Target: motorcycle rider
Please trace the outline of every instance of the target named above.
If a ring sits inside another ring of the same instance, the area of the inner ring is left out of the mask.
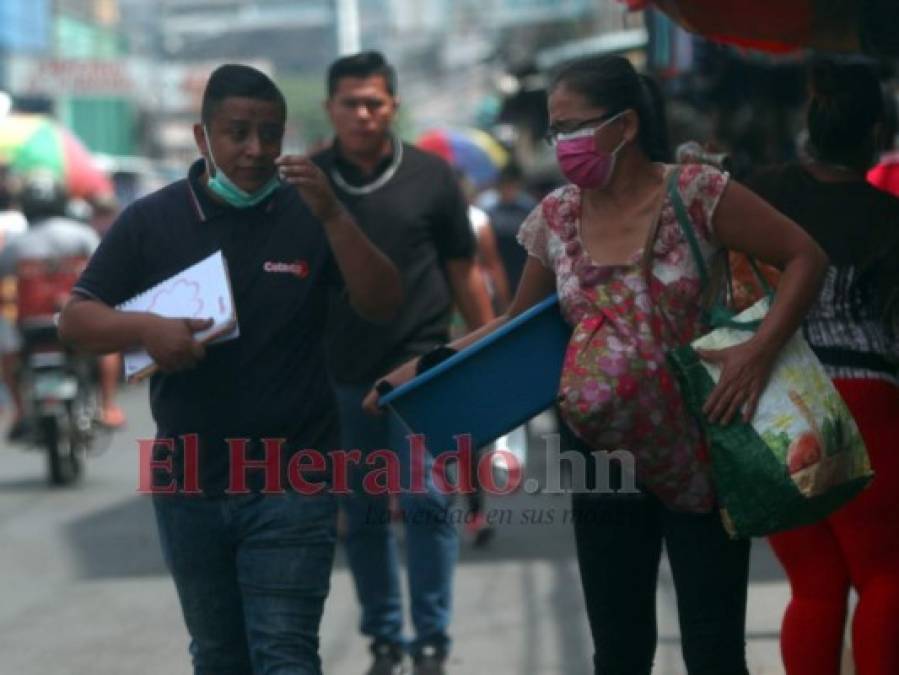
[[[53,298],[37,297],[46,295],[47,285],[42,285],[39,293],[23,292],[23,264],[53,264],[81,260],[85,264],[99,244],[99,236],[90,226],[66,216],[67,194],[59,180],[50,172],[41,170],[28,173],[22,179],[17,201],[29,224],[28,231],[8,241],[0,255],[0,276],[19,275],[18,319],[20,323],[25,319],[40,315],[48,319],[60,309],[81,269],[72,270],[71,276],[64,273],[59,276],[64,287],[53,288]],[[15,375],[18,369],[21,337],[13,330],[13,337],[1,345],[4,380],[8,381],[15,414],[8,432],[8,439],[12,441],[27,437],[30,431],[24,413],[22,398]],[[111,416],[121,418],[121,412],[115,403],[112,391],[101,391],[101,403],[104,418]],[[111,367],[116,367],[115,356]],[[101,368],[110,366],[101,362]]]
[[[14,203],[15,181],[8,164],[0,163],[0,252],[7,242],[25,232],[28,226],[26,219]],[[13,277],[1,277],[0,282],[0,357],[8,350],[3,346],[10,345],[15,346],[17,342],[16,329],[14,324],[15,308],[15,286]],[[15,384],[11,381],[3,380],[7,391],[12,391]]]

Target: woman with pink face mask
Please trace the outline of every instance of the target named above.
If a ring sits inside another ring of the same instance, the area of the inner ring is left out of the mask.
[[[805,231],[723,173],[705,165],[665,165],[664,121],[648,85],[623,57],[600,57],[574,62],[557,73],[549,92],[549,138],[569,184],[548,195],[522,225],[518,239],[530,254],[513,302],[505,315],[451,345],[463,348],[556,291],[572,333],[560,382],[559,407],[576,446],[594,460],[593,452],[625,450],[634,458],[637,491],[623,490],[622,475],[611,475],[611,490],[596,490],[592,464],[587,471],[586,490],[573,497],[573,518],[583,590],[595,648],[595,672],[605,675],[650,675],[656,645],[655,594],[662,543],[667,548],[677,593],[684,657],[689,674],[745,675],[744,628],[750,542],[729,540],[721,524],[699,428],[687,412],[665,361],[665,352],[704,333],[701,281],[687,239],[676,218],[669,188],[676,191],[687,210],[703,256],[711,263],[728,249],[742,251],[783,270],[776,303],[754,337],[738,347],[703,354],[724,369],[718,385],[707,400],[706,413],[713,422],[727,424],[736,417],[751,418],[777,354],[815,299],[828,259]],[[387,375],[395,387],[414,375],[415,361]],[[378,395],[371,393],[365,405],[375,412]]]

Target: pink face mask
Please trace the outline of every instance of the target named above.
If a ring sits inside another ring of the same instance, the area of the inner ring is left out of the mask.
[[[595,132],[616,119],[626,111],[622,111],[595,127],[558,135],[556,146],[556,155],[561,171],[570,182],[584,189],[600,189],[606,187],[611,180],[614,170],[618,151],[625,145],[626,138],[611,152],[604,152],[596,150],[594,143]]]

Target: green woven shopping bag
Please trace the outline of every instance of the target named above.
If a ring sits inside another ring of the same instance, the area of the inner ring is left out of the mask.
[[[739,419],[728,425],[710,424],[701,411],[704,403],[717,382],[717,368],[700,360],[696,349],[722,349],[748,340],[766,315],[772,298],[771,294],[737,316],[720,302],[716,302],[706,316],[712,331],[689,344],[668,352],[668,362],[677,379],[688,410],[697,418],[705,431],[712,463],[712,475],[725,527],[732,537],[762,536],[819,521],[849,501],[869,484],[873,476],[867,452],[855,421],[815,355],[800,333],[793,336],[778,356],[768,384],[760,400],[756,414],[748,424]],[[692,252],[705,288],[710,278],[695,233],[674,181],[669,184],[669,196]],[[759,275],[763,288],[769,291],[767,282]]]

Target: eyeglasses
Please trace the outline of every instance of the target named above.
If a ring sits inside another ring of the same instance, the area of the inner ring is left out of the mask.
[[[555,147],[559,141],[560,137],[577,132],[582,130],[586,130],[589,125],[607,121],[619,114],[619,112],[614,112],[595,117],[582,120],[567,124],[563,129],[550,127],[543,136],[545,142],[551,147]]]

